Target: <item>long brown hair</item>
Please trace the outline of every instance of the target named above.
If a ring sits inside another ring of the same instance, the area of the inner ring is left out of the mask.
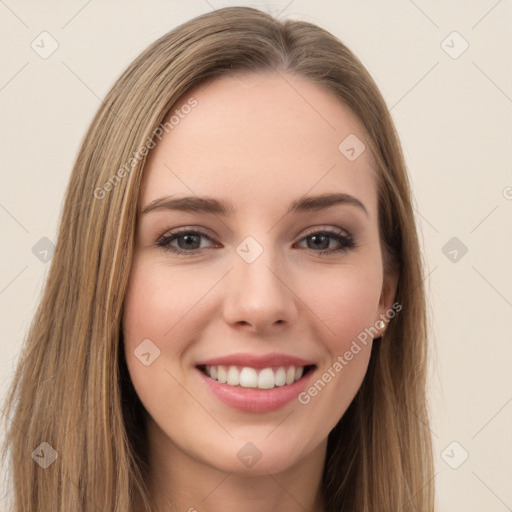
[[[383,339],[374,343],[366,377],[352,404],[329,435],[323,479],[323,490],[328,512],[367,512],[430,511],[434,510],[433,461],[426,397],[427,347],[427,316],[421,256],[413,211],[411,189],[398,137],[381,93],[362,64],[343,43],[326,31],[308,22],[276,19],[261,11],[245,7],[229,7],[196,17],[155,41],[131,64],[113,86],[95,116],[81,146],[66,193],[55,251],[41,301],[30,329],[5,406],[8,425],[3,457],[9,452],[14,504],[11,510],[18,512],[133,511],[151,510],[151,500],[144,483],[148,465],[144,424],[144,410],[131,384],[124,358],[121,325],[123,302],[130,270],[139,191],[148,146],[176,101],[194,86],[231,73],[268,71],[305,77],[337,95],[356,115],[366,131],[377,169],[380,239],[385,273],[395,269],[400,273],[395,299],[403,308],[389,324]],[[34,451],[57,455],[57,461],[45,468],[35,462]]]

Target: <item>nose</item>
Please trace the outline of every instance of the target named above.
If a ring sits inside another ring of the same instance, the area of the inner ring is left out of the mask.
[[[284,264],[279,264],[269,249],[265,249],[261,255],[254,261],[249,263],[236,254],[234,260],[234,267],[229,274],[228,288],[224,300],[224,319],[228,324],[237,328],[242,327],[247,330],[257,333],[270,333],[274,330],[280,330],[294,323],[298,317],[297,306],[297,296],[293,290],[293,285],[289,272],[285,272]]]

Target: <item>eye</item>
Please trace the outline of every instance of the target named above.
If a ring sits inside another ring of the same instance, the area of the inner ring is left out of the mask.
[[[201,237],[211,241],[211,238],[199,231],[188,228],[183,228],[175,230],[169,234],[161,237],[157,242],[156,245],[164,249],[177,254],[190,253],[195,253],[199,252],[205,247],[201,245]],[[171,243],[177,242],[177,247]]]
[[[184,254],[188,253],[190,255],[197,254],[208,247],[201,243],[202,238],[212,242],[211,238],[203,232],[186,228],[179,228],[161,237],[157,240],[156,245],[167,251],[177,254]],[[322,255],[342,252],[356,247],[356,244],[351,235],[343,231],[337,231],[324,229],[322,230],[312,231],[299,241],[306,241],[307,248],[318,254]],[[332,241],[338,244],[338,247],[330,247]]]
[[[301,241],[305,240],[309,249],[313,249],[317,253],[321,255],[336,253],[355,248],[356,244],[351,235],[348,234],[342,231],[324,230],[313,231],[306,235]],[[333,248],[329,248],[330,244],[333,239],[340,246]]]

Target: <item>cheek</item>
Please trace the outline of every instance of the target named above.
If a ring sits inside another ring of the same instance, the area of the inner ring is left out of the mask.
[[[316,378],[306,390],[298,397],[300,402],[306,409],[311,417],[323,418],[323,431],[325,435],[333,428],[346,411],[364,380],[371,354],[373,336],[369,330],[377,320],[376,313],[381,291],[378,271],[361,272],[347,268],[336,281],[331,279],[331,284],[319,283],[318,293],[310,296],[313,305],[311,309],[319,312],[322,323],[326,328],[321,331],[327,334],[321,338],[326,352],[326,357],[318,371]],[[317,434],[312,430],[312,436]]]
[[[162,398],[167,398],[171,388],[179,395],[179,386],[173,379],[169,372],[181,382],[186,383],[188,376],[186,365],[188,360],[186,356],[190,341],[201,332],[203,320],[208,321],[208,315],[204,314],[201,301],[219,278],[215,273],[197,271],[170,271],[169,267],[158,261],[146,260],[141,255],[133,264],[124,303],[123,322],[123,334],[127,365],[134,385],[141,399],[146,398],[145,405],[152,403],[160,390],[165,390]],[[145,365],[137,356],[149,352],[150,365]],[[139,347],[145,346],[143,352]]]
[[[325,327],[327,348],[332,355],[346,351],[351,342],[378,320],[378,307],[381,290],[381,273],[378,267],[358,267],[348,266],[336,272],[331,272],[321,276],[311,276],[309,285],[303,282],[304,290],[309,290],[307,304],[316,315]]]
[[[173,340],[173,350],[180,351],[179,338],[179,333],[183,329],[184,321],[207,290],[209,285],[209,280],[204,281],[200,278],[190,279],[190,273],[184,272],[169,272],[169,269],[158,263],[146,264],[142,261],[133,265],[129,284],[125,299],[123,323],[126,339],[132,344],[136,344],[146,338],[152,339],[158,344],[163,344],[165,340]]]
[[[181,397],[186,403],[187,396],[183,396],[179,382],[184,382],[184,377],[179,365],[185,346],[183,332],[187,325],[187,313],[197,300],[198,290],[184,282],[183,274],[176,272],[172,274],[156,262],[147,262],[142,257],[134,261],[124,302],[124,309],[122,322],[126,362],[132,383],[143,405],[153,418],[161,418],[164,423],[170,421],[169,397]],[[184,403],[179,404],[184,407]]]
[[[165,276],[165,272],[159,270],[157,265],[148,265],[139,260],[134,262],[124,302],[124,308],[122,325],[127,365],[134,383],[144,387],[148,382],[154,387],[158,368],[162,365],[163,355],[171,349],[174,353],[179,353],[181,349],[178,345],[164,346],[164,340],[169,338],[180,325],[179,321],[186,313],[186,301],[183,295],[184,289],[176,294],[176,283],[172,283]],[[150,354],[144,358],[142,354]]]

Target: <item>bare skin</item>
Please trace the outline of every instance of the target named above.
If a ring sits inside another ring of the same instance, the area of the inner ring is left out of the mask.
[[[363,381],[370,357],[372,338],[340,371],[332,372],[333,364],[349,350],[356,337],[392,307],[398,276],[384,276],[378,228],[378,204],[372,157],[368,149],[352,162],[337,147],[350,133],[365,141],[365,134],[354,113],[327,91],[303,78],[267,73],[222,78],[185,94],[182,105],[192,96],[199,102],[150,152],[142,184],[133,263],[125,303],[123,325],[128,368],[137,393],[151,418],[148,424],[151,470],[148,480],[159,511],[266,511],[319,512],[325,510],[320,490],[328,434],[343,415]],[[313,383],[331,368],[331,380],[306,404],[294,400],[271,412],[246,412],[223,403],[210,391],[196,365],[200,360],[243,352],[258,355],[276,352],[315,361]],[[231,216],[157,208],[141,213],[153,201],[170,195],[207,197],[231,202],[235,210]],[[290,204],[303,197],[336,192],[352,195],[365,207],[343,202],[315,211],[287,212]],[[147,338],[160,350],[160,355],[147,367],[134,354],[135,348]],[[263,252],[249,264],[236,250],[247,237],[253,237]],[[262,457],[250,468],[237,455],[250,442]],[[161,247],[156,243],[177,228],[191,228]],[[348,236],[356,244],[352,246],[334,235]]]

